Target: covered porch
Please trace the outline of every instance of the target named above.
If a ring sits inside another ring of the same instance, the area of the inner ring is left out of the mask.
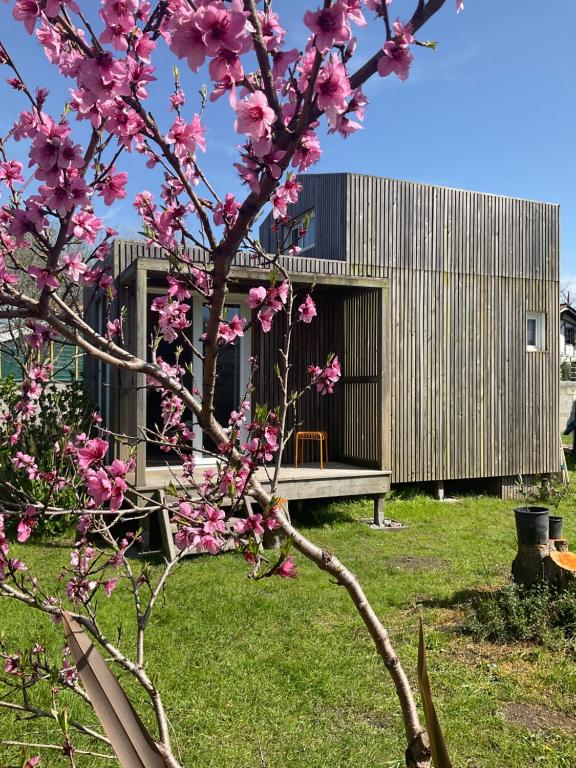
[[[311,324],[296,323],[292,340],[290,391],[302,391],[310,384],[309,364],[323,364],[330,353],[338,354],[343,374],[332,396],[322,396],[313,389],[299,402],[289,426],[293,431],[321,430],[327,433],[330,462],[323,470],[315,463],[319,453],[307,452],[304,467],[294,468],[294,436],[289,441],[284,452],[278,494],[291,501],[342,496],[372,496],[375,500],[375,522],[383,520],[382,500],[391,480],[391,422],[389,285],[386,279],[342,275],[339,261],[284,256],[283,262],[296,288],[304,294],[312,288],[319,315]],[[116,442],[116,455],[123,459],[130,449],[130,441],[135,442],[136,468],[133,480],[135,487],[150,496],[162,493],[178,473],[178,457],[160,453],[143,438],[142,426],[151,427],[160,420],[159,398],[142,375],[101,366],[91,373],[105,423],[115,435],[126,436]],[[128,347],[141,358],[148,358],[153,315],[150,308],[154,297],[166,292],[166,276],[171,266],[160,248],[147,248],[142,244],[119,242],[114,246],[112,271],[117,280],[117,314],[126,313],[125,340]],[[226,354],[216,387],[221,389],[222,415],[238,405],[247,377],[247,362],[252,356],[257,361],[252,402],[275,407],[281,400],[274,368],[285,331],[285,317],[279,314],[270,333],[264,333],[258,323]],[[250,258],[241,253],[231,272],[231,312],[248,312],[244,299],[251,285],[270,282],[270,270],[253,266]],[[201,301],[191,311],[191,340],[200,338],[205,315]],[[197,440],[191,448],[199,459],[210,460],[205,451],[215,450],[214,446],[206,445],[199,429]],[[191,361],[195,380],[201,380],[201,362]],[[266,486],[266,469],[259,469],[259,477]],[[97,306],[93,308],[95,324],[101,321]],[[168,363],[173,350],[160,350]],[[222,418],[215,402],[216,418]]]

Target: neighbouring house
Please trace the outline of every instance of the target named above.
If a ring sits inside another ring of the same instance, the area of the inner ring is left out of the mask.
[[[576,380],[576,310],[569,304],[564,303],[560,305],[560,357],[562,380]]]
[[[52,382],[63,384],[74,380],[78,380],[82,377],[83,363],[83,355],[78,348],[62,340],[53,340],[47,350],[46,361],[52,365]],[[5,327],[0,330],[0,378],[13,377],[17,382],[22,380],[24,368],[29,349],[21,337],[23,333],[19,327],[11,328]]]
[[[564,303],[560,305],[560,409],[559,417],[561,431],[572,428],[576,419],[576,310],[569,304]],[[576,449],[576,432],[574,432],[574,446]]]
[[[391,483],[437,483],[481,479],[504,496],[513,495],[517,476],[559,471],[558,412],[559,388],[559,209],[556,205],[350,173],[304,175],[302,193],[281,233],[285,241],[302,249],[297,256],[281,256],[297,287],[313,286],[319,317],[309,325],[300,324],[294,344],[294,387],[306,382],[306,367],[334,351],[340,358],[343,374],[333,397],[311,396],[296,413],[302,429],[327,430],[330,455],[329,469],[309,471],[306,487],[297,486],[303,476],[285,474],[281,493],[289,499],[367,493],[379,499]],[[144,358],[153,321],[150,306],[155,295],[165,292],[169,263],[161,249],[138,242],[117,240],[108,261],[118,287],[117,309],[126,308],[125,341]],[[159,422],[159,400],[140,375],[114,371],[93,359],[86,364],[86,379],[109,427],[115,432],[136,436],[138,426]],[[224,416],[238,403],[247,381],[250,354],[258,358],[255,401],[274,405],[278,396],[272,364],[283,326],[278,322],[267,335],[257,327],[221,357],[216,412]],[[249,286],[266,281],[270,273],[241,253],[233,269],[234,292],[230,297],[230,312],[248,314],[245,297]],[[141,441],[138,445],[136,479],[141,488],[157,488],[166,457]],[[267,251],[275,253],[277,236],[269,216],[260,226],[260,241]],[[202,333],[204,310],[200,299],[193,300],[192,333],[196,340]],[[103,304],[90,302],[90,321],[102,328],[105,317]],[[195,448],[208,447],[198,430]],[[291,444],[284,457],[289,465],[294,457]],[[196,380],[201,380],[199,361],[193,362]]]

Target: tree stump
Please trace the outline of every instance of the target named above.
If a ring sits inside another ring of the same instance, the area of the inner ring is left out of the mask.
[[[515,582],[526,586],[530,586],[539,581],[544,580],[562,589],[573,583],[576,578],[576,553],[568,552],[568,542],[564,539],[550,540],[548,544],[528,545],[522,544],[518,545],[518,552],[512,564],[512,575]]]

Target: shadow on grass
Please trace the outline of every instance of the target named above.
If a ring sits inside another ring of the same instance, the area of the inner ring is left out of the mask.
[[[476,604],[484,600],[493,598],[500,588],[495,588],[485,587],[487,588],[466,589],[458,591],[446,597],[419,600],[419,605],[428,608],[451,609],[466,607],[472,604]]]
[[[347,500],[343,499],[329,504],[307,501],[305,501],[299,506],[295,504],[290,506],[290,512],[292,520],[302,528],[313,528],[333,525],[343,523],[350,523],[357,522],[362,510],[362,503],[356,499],[352,500]]]

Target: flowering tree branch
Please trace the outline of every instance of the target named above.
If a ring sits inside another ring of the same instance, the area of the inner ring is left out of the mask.
[[[254,578],[296,575],[290,545],[345,587],[394,682],[404,720],[408,767],[422,768],[430,763],[426,732],[420,724],[414,695],[387,633],[354,575],[333,555],[316,546],[292,525],[277,495],[282,456],[290,432],[289,415],[310,391],[329,396],[342,373],[336,356],[309,366],[310,383],[295,394],[290,392],[292,332],[298,323],[311,323],[317,311],[309,291],[300,302],[280,256],[298,253],[299,246],[288,242],[283,228],[302,188],[297,177],[322,157],[317,128],[324,119],[330,132],[346,138],[361,128],[367,101],[360,87],[372,76],[408,78],[417,31],[443,7],[444,0],[419,0],[409,22],[390,22],[389,0],[329,0],[303,16],[308,36],[300,50],[284,48],[286,33],[269,1],[260,9],[257,0],[164,0],[152,6],[142,0],[102,0],[99,10],[76,0],[12,0],[12,14],[41,45],[47,58],[73,86],[68,110],[56,119],[47,112],[47,91],[28,87],[8,50],[0,43],[0,62],[11,71],[10,85],[25,96],[32,109],[21,114],[0,144],[0,184],[9,194],[0,211],[0,318],[23,319],[29,354],[19,400],[0,419],[0,439],[9,448],[16,479],[5,480],[9,498],[0,498],[7,521],[15,517],[18,541],[27,541],[41,517],[63,508],[77,513],[79,539],[64,570],[65,595],[53,595],[12,552],[0,517],[0,594],[57,619],[66,605],[74,605],[73,617],[113,661],[143,688],[155,713],[158,742],[168,766],[178,766],[169,737],[168,721],[161,695],[145,669],[146,628],[171,573],[189,550],[217,553],[230,544],[242,551]],[[87,431],[67,424],[48,461],[23,451],[23,440],[41,414],[39,404],[51,376],[46,347],[55,336],[75,345],[103,364],[142,377],[161,399],[161,425],[137,425],[138,434],[127,436],[128,457],[107,462],[109,432],[95,413]],[[115,281],[106,264],[115,232],[106,228],[96,212],[125,198],[128,173],[115,167],[138,155],[165,174],[159,198],[145,189],[133,200],[148,242],[162,247],[170,263],[166,292],[151,303],[158,321],[145,356],[127,346]],[[214,416],[219,357],[256,324],[267,334],[280,316],[285,324],[277,374],[281,397],[277,410],[250,402],[254,394],[253,375],[235,409],[223,423]],[[205,105],[222,97],[229,98],[236,133],[243,137],[236,168],[248,191],[242,201],[218,191],[198,162],[198,152],[206,152]],[[127,558],[135,539],[117,541],[112,523],[123,515],[139,518],[154,510],[170,514],[177,525],[178,554],[166,563],[155,584]],[[174,504],[158,503],[147,507],[132,483],[135,444],[143,438],[176,455],[183,466]],[[213,90],[202,90],[200,109],[190,118],[177,67],[166,103],[173,117],[149,109],[147,92],[159,73],[153,63],[162,44],[196,74],[206,65]],[[131,594],[135,630],[133,654],[112,643],[99,626],[97,593],[111,596],[121,578]],[[252,286],[246,298],[252,320],[227,315],[232,270],[241,248],[270,273],[269,284]],[[351,74],[356,45],[355,29],[367,26],[365,12],[384,25],[385,39],[381,49]],[[278,243],[274,253],[267,254],[250,234],[255,220],[270,205]],[[196,461],[200,449],[188,424],[190,415],[214,445],[215,467],[200,473]],[[93,328],[81,314],[79,288],[104,307],[105,327]],[[262,535],[280,528],[286,543],[272,562],[262,552]],[[9,675],[42,684],[41,662],[28,672],[17,657],[7,661]],[[202,339],[190,320],[191,301],[196,295],[209,310]],[[31,178],[24,180],[22,163],[8,155],[15,141],[27,145]],[[87,147],[75,142],[67,111],[90,127]],[[181,347],[202,365],[200,381],[181,359]],[[61,680],[82,699],[86,695],[64,667]],[[172,363],[160,356],[160,342],[173,346]],[[256,471],[263,466],[271,486],[265,490]],[[249,497],[258,503],[260,511],[252,513]],[[201,257],[190,253],[190,243],[198,247]]]

